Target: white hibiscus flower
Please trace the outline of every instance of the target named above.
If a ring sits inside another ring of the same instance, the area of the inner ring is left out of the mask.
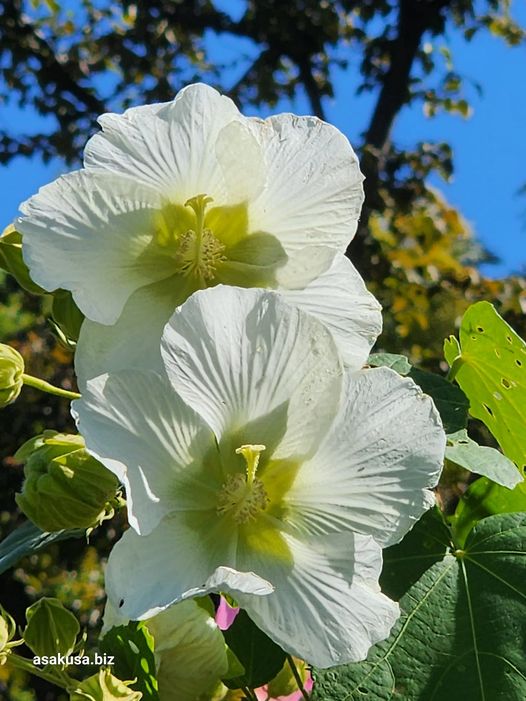
[[[131,527],[111,552],[106,575],[107,595],[124,616],[133,619],[148,618],[173,603],[212,591],[223,591],[233,596],[261,629],[292,654],[322,667],[365,658],[370,645],[387,637],[398,614],[398,606],[380,592],[381,547],[398,541],[434,500],[431,490],[438,480],[445,447],[445,435],[432,401],[411,381],[386,368],[344,372],[332,335],[318,320],[288,305],[274,292],[221,286],[196,293],[174,314],[163,335],[162,346],[166,375],[134,370],[107,374],[88,382],[84,396],[74,404],[80,429],[90,450],[126,484]]]
[[[209,87],[197,83],[182,90],[172,102],[129,109],[123,115],[107,114],[100,118],[102,131],[91,138],[85,149],[85,168],[59,178],[21,206],[22,216],[15,222],[24,239],[24,256],[34,280],[47,290],[66,288],[87,318],[78,344],[77,371],[81,380],[115,368],[151,366],[155,358],[160,366],[159,337],[173,310],[194,291],[221,283],[246,287],[264,287],[282,291],[290,301],[325,321],[339,341],[345,361],[356,367],[362,366],[381,328],[380,307],[343,253],[355,232],[363,198],[362,177],[352,146],[337,129],[317,119],[283,114],[263,120],[241,116],[233,102]]]

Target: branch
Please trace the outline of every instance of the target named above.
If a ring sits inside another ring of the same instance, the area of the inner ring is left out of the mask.
[[[379,191],[379,173],[382,156],[387,148],[393,123],[401,109],[410,99],[410,85],[411,73],[423,36],[426,31],[436,27],[443,9],[449,5],[452,0],[399,0],[399,9],[397,23],[397,35],[391,43],[389,54],[389,67],[383,78],[379,96],[366,134],[361,165],[366,179],[364,185],[366,198],[357,235],[349,247],[347,253],[352,255],[353,260],[363,261],[365,250],[364,240],[367,234],[369,218],[372,212],[381,206]]]

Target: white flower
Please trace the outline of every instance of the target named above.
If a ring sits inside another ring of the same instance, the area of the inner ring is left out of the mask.
[[[283,114],[264,120],[243,117],[232,101],[203,84],[183,88],[172,102],[128,109],[123,115],[107,114],[99,118],[103,130],[91,138],[85,149],[85,168],[59,178],[21,206],[22,215],[15,224],[24,237],[24,256],[34,280],[47,290],[66,288],[87,318],[79,342],[77,369],[81,381],[105,371],[149,363],[157,355],[161,330],[175,309],[195,290],[222,283],[247,287],[264,287],[284,291],[291,303],[302,307],[328,324],[342,346],[343,358],[355,367],[362,366],[381,328],[380,308],[343,252],[355,232],[363,198],[362,177],[352,146],[337,129],[317,119]]]
[[[175,602],[214,590],[232,595],[259,627],[286,650],[316,665],[327,666],[365,658],[370,645],[386,637],[398,614],[397,605],[380,593],[381,547],[398,541],[434,500],[430,489],[438,480],[445,447],[445,435],[432,401],[411,381],[383,368],[344,373],[331,333],[313,317],[289,306],[274,292],[220,286],[194,294],[174,315],[164,333],[162,347],[167,376],[136,370],[105,375],[89,382],[82,398],[75,403],[80,428],[91,451],[123,480],[127,490],[130,528],[111,552],[106,575],[107,594],[126,618],[146,619]]]

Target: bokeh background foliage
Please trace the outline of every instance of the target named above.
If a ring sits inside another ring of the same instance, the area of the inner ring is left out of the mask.
[[[84,142],[96,129],[96,117],[104,111],[119,111],[130,105],[171,99],[180,86],[200,79],[222,90],[253,115],[300,95],[313,113],[324,119],[327,100],[341,100],[334,77],[346,71],[350,62],[359,66],[360,83],[348,106],[350,121],[354,101],[373,98],[369,121],[357,148],[365,175],[366,202],[357,235],[347,252],[384,308],[384,331],[375,350],[403,353],[421,367],[446,372],[442,349],[444,338],[455,331],[467,306],[478,300],[489,299],[523,338],[526,334],[526,279],[520,273],[496,280],[482,276],[479,265],[492,259],[463,217],[428,180],[436,174],[447,180],[455,169],[455,157],[446,134],[439,143],[421,142],[400,148],[390,135],[404,107],[419,104],[428,118],[445,111],[466,119],[471,111],[463,76],[454,69],[454,57],[448,47],[448,30],[454,27],[471,43],[484,33],[491,33],[508,45],[510,51],[524,51],[526,32],[514,19],[511,0],[247,0],[215,2],[211,0],[146,0],[114,2],[107,0],[0,0],[0,103],[39,113],[46,128],[31,134],[14,124],[0,130],[0,164],[7,166],[14,158],[27,158],[28,170],[37,159],[60,159],[69,167],[79,166]],[[119,517],[93,532],[89,545],[66,540],[26,559],[19,567],[0,576],[0,601],[20,623],[26,607],[40,595],[57,596],[78,615],[81,624],[93,632],[99,627],[104,594],[100,567],[121,529]],[[26,359],[28,372],[67,388],[74,388],[71,352],[56,339],[50,324],[51,298],[24,293],[9,275],[0,272],[0,340],[14,345]],[[0,414],[0,535],[3,539],[22,519],[14,509],[14,493],[20,488],[23,472],[12,456],[27,438],[47,428],[74,430],[66,401],[26,389],[19,401]],[[17,701],[49,701],[60,698],[60,692],[40,679],[27,679],[0,666],[0,696]],[[216,46],[232,35],[241,40],[238,54],[221,55]],[[525,249],[517,260],[518,270],[526,257]]]

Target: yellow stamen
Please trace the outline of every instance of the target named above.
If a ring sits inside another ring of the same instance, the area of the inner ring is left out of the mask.
[[[185,206],[191,208],[195,215],[195,229],[190,229],[183,234],[179,240],[176,256],[180,272],[184,275],[193,275],[200,278],[204,281],[213,279],[217,264],[225,258],[223,254],[225,247],[214,235],[210,229],[204,226],[206,206],[214,199],[204,194],[200,194],[187,200]]]
[[[246,477],[240,473],[230,474],[223,485],[218,497],[217,511],[221,516],[230,512],[235,522],[239,524],[243,524],[256,517],[260,511],[265,509],[269,500],[264,485],[256,476],[261,452],[266,448],[262,445],[244,445],[234,451],[244,456],[246,463]]]

